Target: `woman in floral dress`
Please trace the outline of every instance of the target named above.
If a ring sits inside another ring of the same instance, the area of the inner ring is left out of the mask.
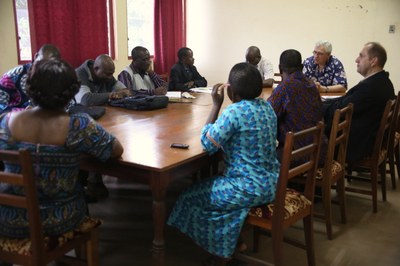
[[[85,220],[87,213],[87,206],[85,201],[83,188],[78,180],[80,158],[82,154],[89,154],[103,161],[113,157],[118,157],[123,153],[123,148],[117,139],[106,131],[86,114],[78,114],[70,115],[65,111],[65,107],[71,100],[79,89],[79,84],[74,69],[63,60],[43,60],[35,63],[28,74],[27,83],[27,94],[36,107],[25,110],[5,113],[0,116],[0,149],[9,150],[27,149],[31,152],[36,180],[43,228],[45,236],[56,236],[69,231],[77,227]],[[26,210],[0,205],[0,235],[13,238],[24,238],[29,236],[29,231]],[[24,192],[17,187],[2,183],[0,187],[1,193],[20,194]],[[5,172],[21,172],[20,166],[5,162]]]
[[[250,207],[273,201],[275,197],[276,185],[279,172],[279,164],[276,154],[276,145],[277,123],[274,111],[268,102],[258,97],[262,90],[262,79],[257,69],[248,63],[238,63],[232,69],[229,76],[229,84],[216,84],[212,90],[213,107],[201,134],[201,141],[205,150],[211,154],[220,151],[224,154],[225,169],[222,174],[210,179],[206,179],[192,186],[182,194],[176,203],[167,223],[177,228],[192,239],[200,246],[211,254],[220,258],[229,258],[235,250],[242,227]],[[220,117],[218,116],[224,97],[224,89],[233,103],[224,109]]]

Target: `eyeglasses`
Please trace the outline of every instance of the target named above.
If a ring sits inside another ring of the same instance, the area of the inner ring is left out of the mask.
[[[315,51],[313,51],[313,55],[321,56],[327,54],[325,53]]]

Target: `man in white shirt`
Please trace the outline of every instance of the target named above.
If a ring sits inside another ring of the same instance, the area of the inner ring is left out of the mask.
[[[271,62],[265,58],[261,56],[261,54],[259,48],[255,46],[250,46],[246,51],[246,62],[251,64],[257,67],[263,79],[263,87],[272,87],[273,85],[274,79],[274,75],[273,66]]]

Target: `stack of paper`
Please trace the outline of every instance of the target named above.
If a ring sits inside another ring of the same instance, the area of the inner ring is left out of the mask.
[[[324,95],[326,96],[321,96],[321,98],[323,101],[326,100],[340,97],[342,96],[332,95]]]
[[[181,92],[179,91],[168,91],[166,95],[169,99],[180,99],[181,97]]]
[[[204,93],[210,93],[210,95],[212,91],[212,87],[197,87],[199,88],[194,88],[190,89],[191,92]]]

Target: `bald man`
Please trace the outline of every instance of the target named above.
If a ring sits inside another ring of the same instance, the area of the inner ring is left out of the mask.
[[[111,57],[107,55],[103,54],[98,56],[95,60],[87,60],[80,66],[76,70],[77,76],[81,83],[80,91],[75,96],[76,101],[84,105],[102,105],[108,103],[109,99],[118,98],[122,98],[129,95],[129,92],[124,84],[114,78],[115,66]]]
[[[273,66],[270,61],[263,57],[261,55],[259,48],[255,46],[250,46],[246,51],[246,62],[256,66],[260,73],[263,79],[263,87],[271,87],[273,86],[274,78],[273,80],[274,74]]]
[[[61,56],[58,48],[51,44],[44,44],[35,55],[32,62],[24,65],[18,66],[6,72],[0,79],[0,114],[4,112],[12,111],[14,109],[26,108],[29,104],[29,98],[26,94],[26,85],[27,73],[34,63],[43,59],[50,59],[54,58],[59,59]]]
[[[78,92],[75,96],[75,100],[80,104],[89,106],[92,105],[103,105],[108,103],[109,99],[122,98],[130,95],[129,91],[124,84],[114,78],[115,66],[111,57],[107,55],[103,54],[98,56],[95,60],[87,60],[75,70],[81,83],[81,86]],[[86,201],[95,202],[100,198],[107,197],[108,193],[107,187],[103,184],[102,175],[90,172],[87,178],[87,188],[85,192]],[[81,173],[83,179],[85,178],[83,173]]]

